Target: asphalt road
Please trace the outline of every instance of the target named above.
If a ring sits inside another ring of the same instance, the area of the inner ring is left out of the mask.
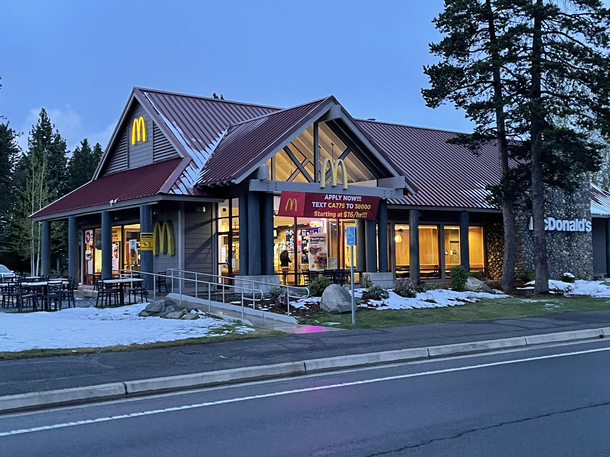
[[[422,362],[234,386],[32,413],[0,416],[0,456],[181,456],[375,456],[379,455],[450,456],[608,456],[610,452],[610,341],[593,342]]]

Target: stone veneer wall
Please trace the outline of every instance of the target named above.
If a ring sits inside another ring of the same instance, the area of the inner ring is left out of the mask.
[[[496,280],[500,280],[502,276],[502,271],[504,247],[502,215],[488,219],[485,229],[485,235],[487,262],[487,275],[488,279]]]
[[[564,272],[570,272],[578,278],[591,278],[593,274],[593,257],[592,232],[547,231],[546,235],[549,275],[550,279],[560,279]],[[557,189],[547,189],[545,193],[546,199],[545,216],[563,220],[585,219],[591,222],[590,201],[590,190],[589,177],[584,177],[582,185],[571,196]],[[516,256],[516,275],[517,279],[524,272],[534,272],[533,243],[532,233],[529,229],[531,212],[530,208],[516,212]]]

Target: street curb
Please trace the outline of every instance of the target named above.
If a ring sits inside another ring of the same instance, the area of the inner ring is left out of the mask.
[[[90,403],[103,400],[111,400],[130,396],[206,387],[223,384],[296,376],[312,373],[359,367],[438,358],[475,353],[482,353],[494,350],[539,345],[545,343],[574,341],[601,338],[610,334],[610,327],[598,329],[589,329],[475,342],[406,349],[314,359],[260,366],[244,367],[225,370],[147,379],[49,391],[13,395],[0,397],[0,414],[62,405]]]

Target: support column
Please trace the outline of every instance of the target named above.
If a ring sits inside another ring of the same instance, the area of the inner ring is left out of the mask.
[[[153,233],[152,210],[150,205],[140,205],[140,233]],[[140,268],[142,272],[149,273],[153,273],[153,251],[146,251],[140,250]],[[146,275],[142,275],[144,281],[142,286],[147,289],[153,289],[153,280],[152,276]],[[104,235],[102,235],[102,239],[104,239]]]
[[[102,270],[101,279],[112,279],[112,229],[110,211],[103,211],[101,215],[102,248]]]
[[[387,201],[382,199],[379,203],[378,214],[378,234],[379,256],[379,272],[389,272],[388,263],[388,244]]]
[[[74,286],[78,287],[79,282],[78,273],[78,265],[79,261],[78,250],[78,234],[76,217],[73,216],[68,218],[68,277],[74,279]]]
[[[49,276],[51,268],[51,250],[50,221],[42,221],[41,224],[41,274],[44,276]]]
[[[366,220],[365,226],[366,238],[366,272],[377,272],[377,246],[376,225],[377,225],[375,220]]]
[[[262,271],[261,252],[261,240],[260,201],[258,192],[248,192],[248,241],[249,253],[248,272],[249,276],[260,276]]]
[[[356,234],[357,238],[356,243],[356,252],[357,258],[356,260],[357,264],[355,267],[356,271],[362,272],[366,271],[366,243],[365,224],[365,220],[357,219],[355,223],[356,227]]]
[[[462,211],[460,214],[460,252],[461,264],[468,271],[470,271],[469,250],[469,213],[466,211]]]
[[[248,194],[244,193],[239,195],[239,269],[239,276],[248,276],[249,257],[248,240]]]
[[[439,225],[439,257],[440,279],[446,279],[446,261],[445,263],[446,255],[445,256],[446,249],[445,242],[444,225]]]
[[[273,203],[273,194],[267,193],[261,195],[261,235],[262,257],[262,275],[274,275],[274,254],[273,250],[274,246],[274,238],[273,234],[274,226]]]
[[[419,214],[417,210],[410,210],[409,215],[409,232],[410,254],[410,278],[415,284],[420,283],[421,279],[420,277],[419,232]]]

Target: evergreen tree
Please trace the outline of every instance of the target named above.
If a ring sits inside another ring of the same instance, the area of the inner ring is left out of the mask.
[[[548,271],[544,225],[544,185],[555,186],[570,192],[577,186],[584,173],[598,170],[602,145],[588,133],[597,129],[604,135],[610,134],[610,83],[607,78],[610,68],[608,55],[610,10],[603,8],[600,0],[574,0],[562,2],[547,0],[446,0],[444,12],[436,19],[437,27],[448,36],[437,45],[431,45],[432,51],[441,56],[443,62],[424,69],[431,79],[432,88],[424,92],[428,105],[437,106],[445,99],[464,109],[477,126],[473,135],[457,138],[474,149],[482,142],[492,139],[502,142],[501,123],[505,126],[508,156],[512,157],[517,165],[505,173],[505,157],[501,151],[503,178],[499,186],[493,188],[494,194],[502,199],[527,189],[534,222],[533,234],[536,283],[535,292],[548,292]]]
[[[14,261],[11,256],[12,250],[9,245],[10,235],[10,227],[12,216],[12,211],[14,203],[13,176],[19,148],[16,142],[17,133],[9,127],[8,121],[6,124],[0,123],[0,194],[2,197],[0,200],[0,263],[7,263],[12,265]]]
[[[71,157],[68,162],[68,168],[67,179],[68,183],[66,191],[69,192],[77,188],[90,181],[96,169],[99,159],[96,160],[96,150],[92,151],[87,139],[85,139],[81,142],[80,146],[75,148]],[[97,143],[96,147],[100,145]]]
[[[28,151],[22,155],[17,165],[15,176],[15,185],[17,201],[14,210],[14,218],[12,228],[12,246],[24,262],[29,259],[31,272],[36,275],[40,270],[40,225],[29,218],[31,214],[39,210],[64,194],[67,188],[66,178],[66,143],[57,131],[53,132],[53,127],[46,111],[42,109],[37,124],[32,128],[28,141]],[[65,251],[65,240],[63,234],[65,224],[54,224],[52,228],[52,253],[56,258]]]

